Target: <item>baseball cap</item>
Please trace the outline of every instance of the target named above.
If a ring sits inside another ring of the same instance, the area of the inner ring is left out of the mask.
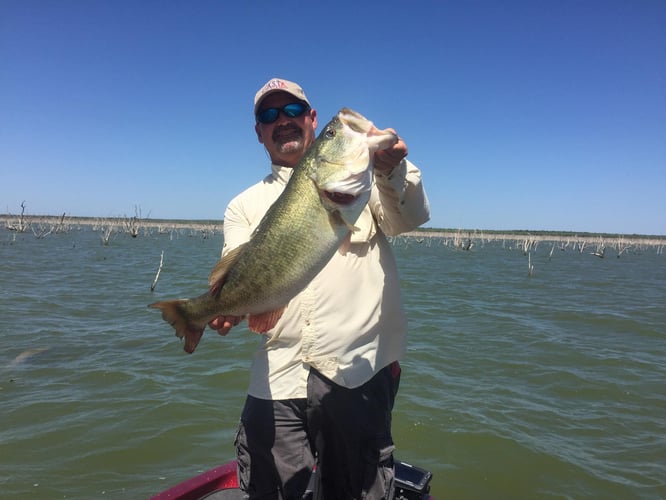
[[[256,114],[263,99],[270,94],[277,92],[286,92],[292,95],[298,99],[304,102],[309,106],[311,106],[302,88],[296,83],[286,80],[278,78],[272,78],[265,84],[264,84],[256,94],[254,100],[254,114]]]

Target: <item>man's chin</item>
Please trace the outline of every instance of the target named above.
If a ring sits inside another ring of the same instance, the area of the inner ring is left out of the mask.
[[[302,151],[302,141],[298,140],[299,141],[292,141],[286,142],[279,144],[278,148],[281,154],[293,154]]]

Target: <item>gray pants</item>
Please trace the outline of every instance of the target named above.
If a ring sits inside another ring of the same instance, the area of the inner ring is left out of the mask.
[[[248,396],[243,410],[236,440],[240,486],[250,499],[301,499],[308,485],[316,461],[319,483],[316,488],[319,497],[327,500],[374,499],[392,499],[394,494],[393,452],[394,448],[391,432],[391,412],[399,384],[400,366],[396,362],[377,373],[370,381],[355,389],[348,389],[335,384],[312,368],[308,380],[308,398],[271,401]]]

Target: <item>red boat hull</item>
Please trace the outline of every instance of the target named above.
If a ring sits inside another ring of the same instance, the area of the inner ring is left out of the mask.
[[[239,487],[237,477],[237,463],[234,461],[219,466],[174,486],[152,497],[151,500],[198,500],[206,495],[218,490],[229,489],[235,489]]]

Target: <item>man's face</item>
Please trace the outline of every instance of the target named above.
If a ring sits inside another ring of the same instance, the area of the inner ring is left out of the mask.
[[[314,140],[317,123],[315,110],[311,109],[300,116],[291,118],[280,112],[276,121],[269,124],[256,123],[255,128],[259,142],[265,145],[273,163],[288,167],[295,167],[305,151]],[[264,98],[259,107],[259,111],[269,108],[281,108],[285,105],[301,101],[286,92],[276,92]]]

